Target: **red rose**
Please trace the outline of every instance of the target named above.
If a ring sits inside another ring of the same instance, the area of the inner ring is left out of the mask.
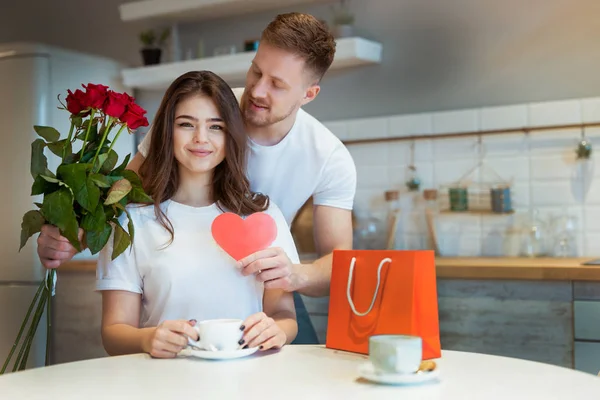
[[[116,118],[120,118],[123,114],[130,103],[130,99],[128,95],[123,93],[119,93],[109,90],[107,94],[106,100],[103,106],[103,110],[105,114]]]
[[[132,130],[136,129],[141,126],[149,126],[148,120],[143,116],[146,114],[146,110],[133,102],[128,105],[127,109],[120,119],[123,123],[127,124],[128,128]]]
[[[74,93],[69,90],[66,99],[67,106],[67,110],[72,114],[76,115],[87,108],[86,103],[86,96],[84,92],[78,89]]]
[[[88,86],[82,85],[86,90],[86,105],[93,108],[97,109],[101,108],[106,100],[107,96],[107,91],[108,87],[103,85],[99,84],[98,85],[89,83]]]

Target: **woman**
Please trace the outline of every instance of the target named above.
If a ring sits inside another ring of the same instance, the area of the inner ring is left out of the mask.
[[[243,276],[237,266],[237,262],[220,248],[211,236],[211,224],[224,210],[244,216],[258,211],[270,214],[276,222],[278,233],[273,246],[281,247],[294,262],[298,262],[298,255],[290,232],[281,211],[264,195],[251,192],[245,171],[247,145],[241,112],[233,92],[223,80],[211,72],[188,72],[176,79],[166,91],[153,122],[153,138],[148,155],[139,170],[145,190],[156,202],[152,205],[129,205],[128,210],[135,228],[135,238],[132,247],[111,262],[112,239],[99,255],[97,287],[103,294],[102,336],[105,349],[111,355],[145,352],[160,358],[174,357],[186,346],[189,338],[197,341],[198,335],[192,327],[196,320],[219,318],[237,318],[245,320],[240,329],[245,331],[239,345],[263,349],[278,348],[293,341],[298,331],[292,293],[267,289],[253,276]],[[125,228],[127,221],[124,213],[121,223]]]

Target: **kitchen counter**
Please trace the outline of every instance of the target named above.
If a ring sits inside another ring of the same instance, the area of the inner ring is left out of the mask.
[[[436,262],[437,278],[456,279],[501,279],[524,280],[563,281],[600,281],[600,265],[581,265],[594,258],[528,258],[506,257],[489,258],[481,257],[437,257]],[[88,259],[84,260],[73,260],[60,267],[61,273],[78,272],[95,272],[96,264],[96,259]],[[315,255],[305,254],[301,256],[303,262],[308,263],[315,259]]]

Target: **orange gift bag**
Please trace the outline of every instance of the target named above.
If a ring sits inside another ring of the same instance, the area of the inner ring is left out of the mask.
[[[434,251],[374,250],[334,250],[333,257],[326,347],[346,351],[368,354],[369,337],[378,334],[398,334],[418,336],[422,338],[423,346],[423,359],[441,358],[435,263]]]

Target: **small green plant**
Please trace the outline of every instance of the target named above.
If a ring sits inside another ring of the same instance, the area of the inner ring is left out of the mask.
[[[355,19],[354,14],[348,9],[346,0],[340,0],[340,4],[339,7],[332,6],[333,16],[333,25],[352,25]]]
[[[140,40],[144,46],[144,47],[149,48],[159,48],[164,46],[170,34],[170,30],[166,27],[161,33],[157,41],[157,35],[153,29],[149,29],[141,32],[140,35]]]

